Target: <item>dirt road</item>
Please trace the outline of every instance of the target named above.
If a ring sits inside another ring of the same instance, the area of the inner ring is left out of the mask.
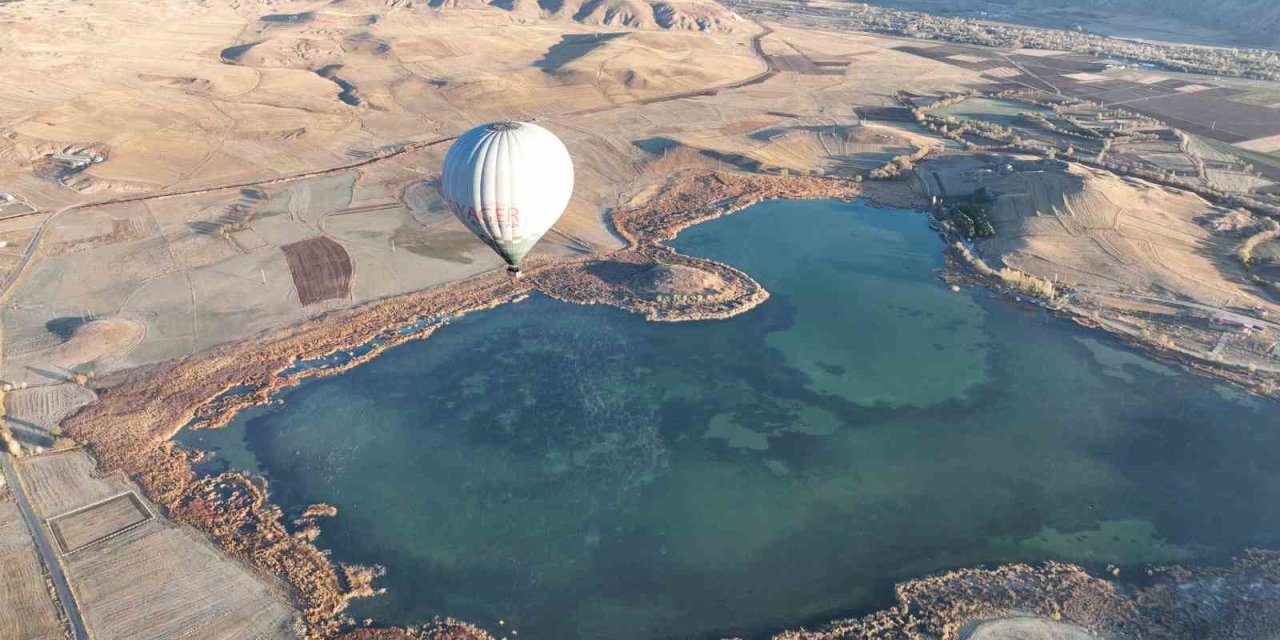
[[[35,513],[25,493],[25,489],[17,470],[12,463],[10,454],[0,451],[0,463],[12,489],[21,513],[45,565],[49,570],[54,586],[68,616],[73,635],[76,640],[89,640],[90,637],[57,554],[44,527]]]

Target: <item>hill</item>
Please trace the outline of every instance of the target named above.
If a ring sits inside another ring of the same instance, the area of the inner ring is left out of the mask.
[[[492,7],[520,14],[570,20],[584,24],[620,27],[701,31],[732,31],[743,19],[713,0],[433,0],[418,2],[398,0],[390,3],[392,9],[453,8],[473,9]],[[356,4],[361,4],[360,0],[336,0],[330,5],[335,8],[348,8]]]

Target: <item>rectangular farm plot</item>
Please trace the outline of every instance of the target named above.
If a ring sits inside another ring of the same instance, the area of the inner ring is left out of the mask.
[[[348,297],[353,269],[350,257],[341,245],[325,236],[282,245],[301,304],[305,306],[329,299]]]
[[[130,492],[49,520],[49,525],[63,554],[68,554],[125,529],[151,519],[152,515],[134,493]]]
[[[66,563],[86,622],[97,638],[173,640],[226,640],[294,638],[291,626],[293,614],[281,593],[268,581],[234,559],[220,553],[196,532],[167,525],[157,518],[69,556]]]

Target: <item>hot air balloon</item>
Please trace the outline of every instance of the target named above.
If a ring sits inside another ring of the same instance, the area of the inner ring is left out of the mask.
[[[507,262],[509,271],[518,275],[520,262],[539,240],[559,219],[570,199],[574,178],[572,161],[563,143],[551,132],[533,123],[502,121],[478,126],[461,135],[448,150],[443,165],[442,190],[448,206],[463,223]]]

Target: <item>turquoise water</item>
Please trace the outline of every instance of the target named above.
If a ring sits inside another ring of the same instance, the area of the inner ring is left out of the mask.
[[[748,314],[722,321],[662,325],[607,307],[568,305],[540,297],[461,318],[426,340],[395,347],[367,365],[287,391],[282,405],[248,411],[223,431],[184,433],[183,442],[217,450],[223,463],[266,474],[275,498],[292,513],[319,500],[339,507],[319,541],[338,561],[384,564],[386,595],[355,603],[355,616],[402,624],[446,614],[534,640],[761,637],[772,631],[865,612],[891,604],[893,582],[929,572],[984,563],[1056,558],[1096,566],[1218,559],[1245,546],[1280,545],[1280,409],[1221,384],[1164,366],[1097,334],[973,289],[952,294],[937,281],[941,243],[921,215],[844,202],[771,202],[685,231],[674,244],[682,251],[731,263],[758,278],[774,295]]]

